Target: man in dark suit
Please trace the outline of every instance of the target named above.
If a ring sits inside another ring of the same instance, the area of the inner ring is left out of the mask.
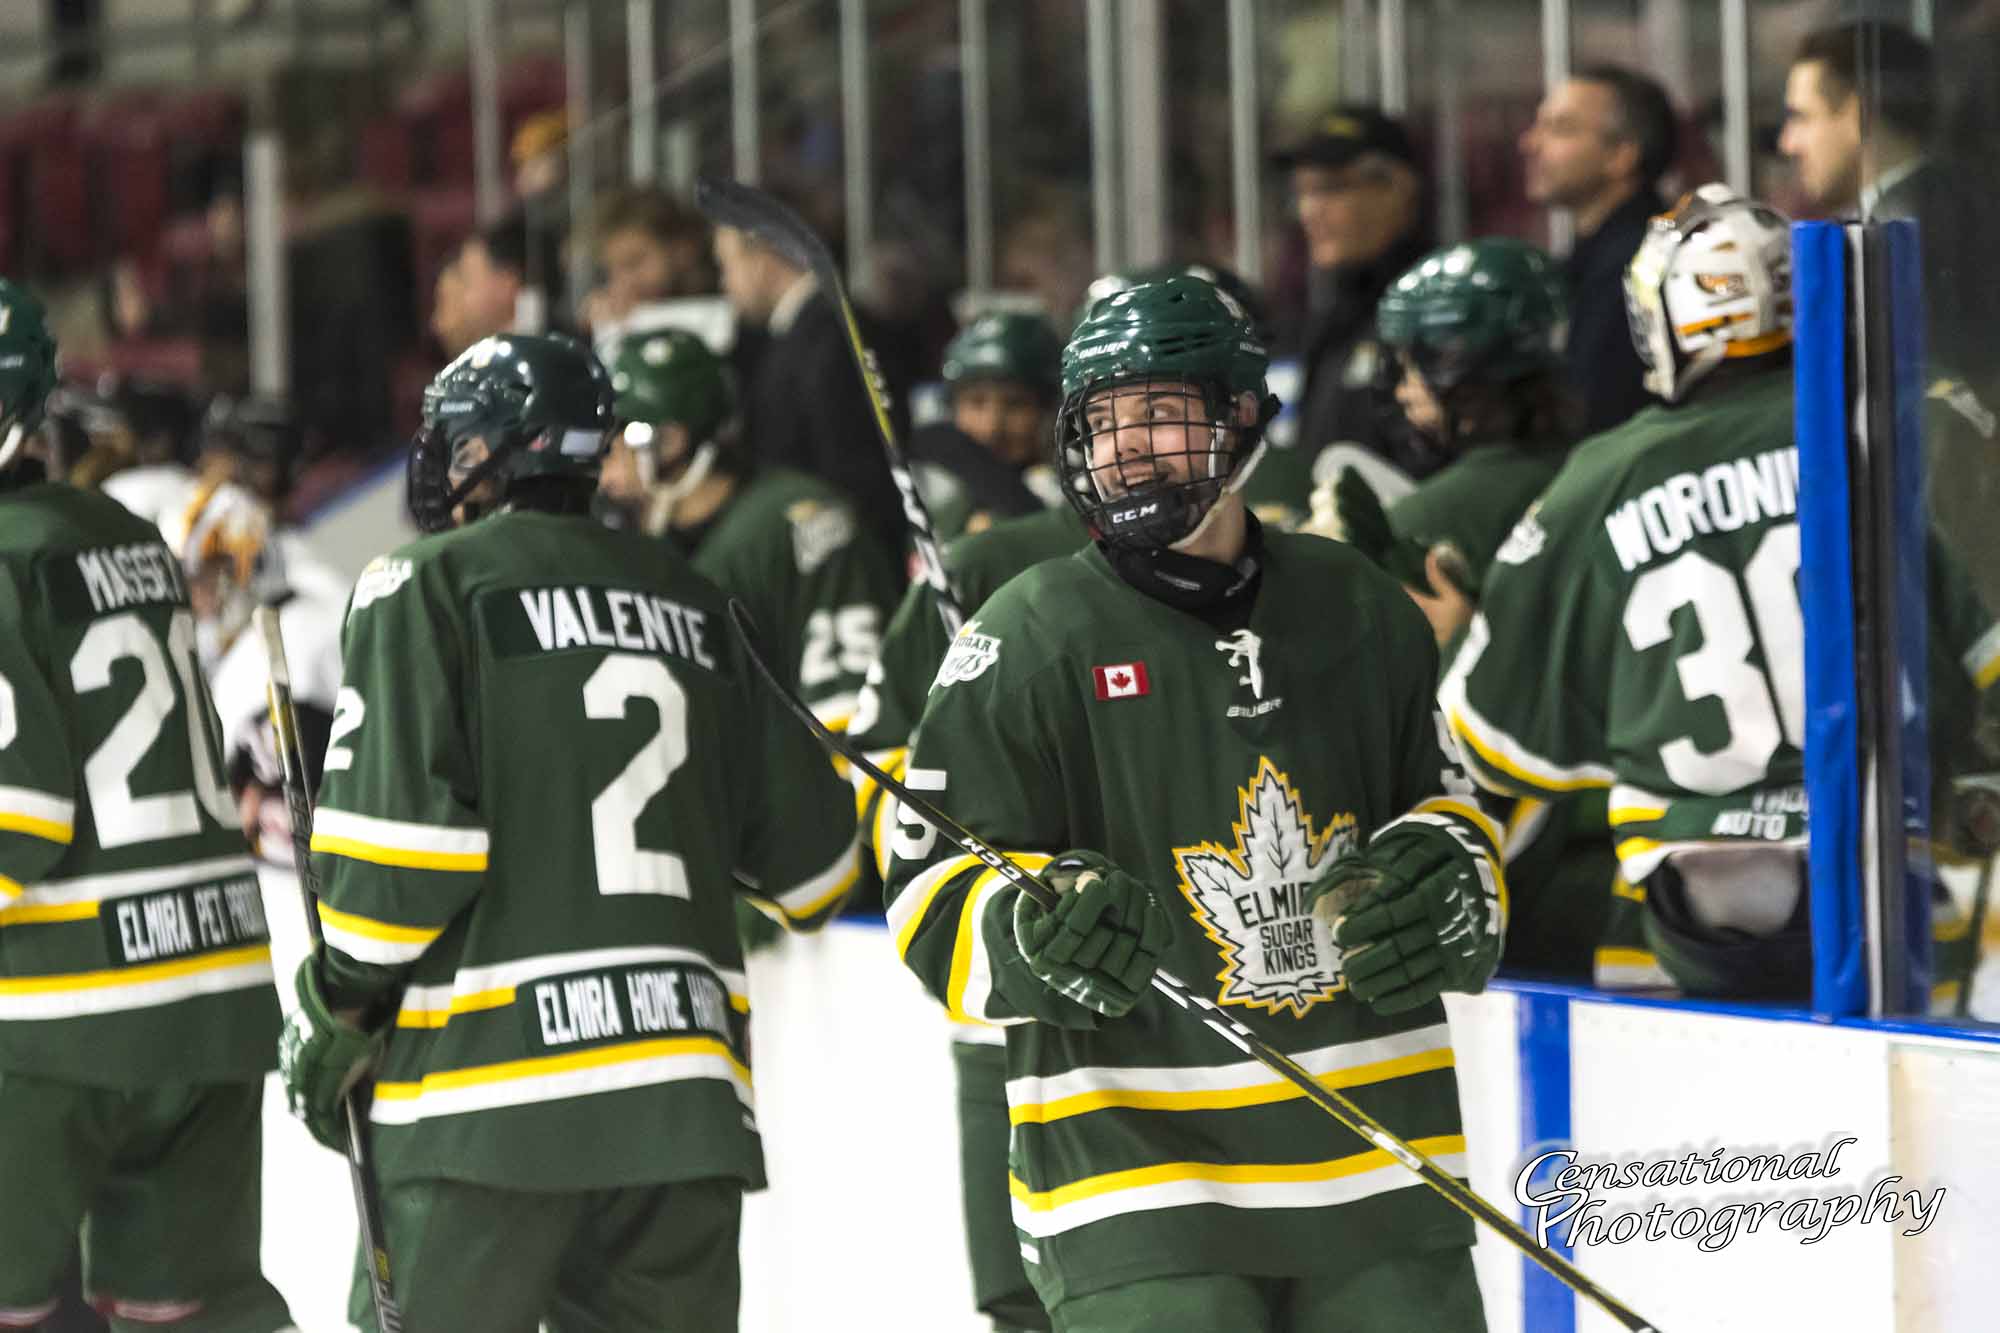
[[[1361,444],[1416,477],[1435,469],[1443,460],[1422,450],[1403,429],[1375,329],[1375,306],[1390,284],[1433,246],[1425,212],[1425,190],[1416,152],[1403,125],[1371,107],[1342,106],[1317,120],[1303,139],[1273,156],[1272,164],[1287,174],[1310,265],[1307,314],[1299,347],[1305,374],[1296,445],[1307,465],[1326,445],[1343,440]]]
[[[1795,56],[1786,85],[1786,119],[1779,145],[1798,171],[1800,183],[1816,208],[1830,214],[1860,215],[1871,220],[1915,219],[1921,239],[1929,350],[1932,360],[1990,389],[2000,365],[1986,348],[2000,312],[1982,212],[1989,190],[1930,149],[1934,89],[1931,47],[1901,24],[1862,21],[1842,24],[1808,33]]]
[[[811,275],[746,231],[720,226],[714,244],[722,289],[744,323],[764,326],[768,340],[756,362],[742,405],[745,438],[752,456],[763,463],[790,467],[826,480],[847,492],[869,533],[899,555],[903,548],[902,507],[883,453],[870,402],[852,358],[839,309]],[[891,395],[900,418],[900,395]]]
[[[1574,244],[1566,263],[1570,315],[1566,347],[1567,379],[1580,406],[1585,434],[1610,429],[1655,400],[1642,386],[1643,371],[1626,321],[1623,274],[1644,236],[1650,219],[1667,209],[1657,185],[1676,155],[1677,127],[1670,101],[1658,82],[1627,69],[1605,65],[1581,70],[1549,92],[1520,142],[1528,197],[1539,204],[1569,210],[1574,224]]]

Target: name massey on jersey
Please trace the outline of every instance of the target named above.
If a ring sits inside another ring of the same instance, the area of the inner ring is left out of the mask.
[[[183,603],[188,599],[179,561],[165,545],[158,543],[138,543],[124,546],[81,551],[75,555],[76,567],[95,612],[101,613],[133,605],[158,602]]]
[[[649,593],[623,589],[578,586],[519,590],[518,598],[542,652],[591,646],[679,656],[711,671],[717,665],[708,648],[708,613]]]
[[[1613,509],[1603,521],[1620,566],[1629,573],[1659,556],[1671,554],[1698,535],[1735,531],[1773,518],[1790,517],[1796,514],[1799,468],[1797,448],[1787,447],[1715,464],[1699,472],[1677,473]]]
[[[702,1031],[728,1036],[731,1008],[726,990],[714,976],[700,969],[670,966],[592,972],[533,983],[533,1035],[544,1049],[636,1035]]]

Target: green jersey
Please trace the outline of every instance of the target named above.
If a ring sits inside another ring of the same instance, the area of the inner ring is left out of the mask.
[[[1522,514],[1555,476],[1564,458],[1563,450],[1499,442],[1473,446],[1441,470],[1421,480],[1413,491],[1386,509],[1390,528],[1397,537],[1415,542],[1425,549],[1447,542],[1463,556],[1474,582],[1468,591],[1476,595],[1494,554]]]
[[[907,765],[907,747],[923,711],[927,692],[949,645],[933,590],[919,579],[909,586],[885,633],[876,662],[870,669],[850,736],[875,764],[900,779]],[[1087,540],[1087,531],[1074,509],[1065,504],[1047,511],[1001,521],[986,531],[956,540],[942,553],[953,588],[968,613],[974,612],[1004,583],[1037,563],[1076,552]],[[895,811],[871,778],[858,771],[853,775],[864,843],[871,847],[877,874],[885,878]]]
[[[1539,797],[1608,787],[1608,816],[1624,878],[1638,886],[1674,851],[1745,842],[1803,848],[1807,826],[1803,774],[1804,693],[1803,626],[1796,581],[1800,558],[1791,378],[1775,373],[1712,387],[1690,404],[1650,407],[1623,425],[1578,447],[1547,491],[1498,552],[1475,616],[1439,695],[1475,775],[1498,790]],[[1953,640],[1963,678],[1984,687],[2000,670],[2000,635],[1977,632],[1986,617],[1947,565],[1933,559],[1931,584],[1943,637]]]
[[[1163,964],[1447,1166],[1465,1169],[1451,1047],[1441,1003],[1386,1018],[1349,999],[1328,930],[1302,907],[1302,892],[1322,867],[1401,817],[1460,825],[1497,868],[1498,830],[1471,801],[1471,784],[1443,755],[1432,693],[1437,655],[1430,631],[1401,588],[1345,546],[1311,537],[1266,534],[1261,583],[1245,628],[1228,634],[1131,589],[1095,547],[1037,565],[994,594],[951,646],[933,684],[910,762],[909,779],[982,837],[1033,869],[1070,847],[1098,850],[1151,886],[1175,924]],[[1145,1277],[1210,1271],[1280,1276],[1366,1265],[1389,1254],[1469,1243],[1468,1222],[1384,1154],[1353,1139],[1291,1088],[1152,991],[1120,1020],[1100,1020],[1034,979],[1013,940],[1013,889],[920,822],[904,822],[893,842],[888,923],[895,949],[953,1015],[1006,1026],[1014,1211],[1031,1273],[1046,1304]]]
[[[762,1184],[744,1043],[748,1005],[731,893],[740,888],[801,927],[827,920],[858,873],[848,792],[807,734],[755,682],[729,630],[722,593],[648,540],[568,516],[511,511],[414,543],[372,563],[355,585],[343,638],[344,670],[311,847],[321,876],[329,985],[378,997],[394,1023],[370,1110],[383,1171],[390,1180],[430,1176],[519,1189],[589,1189],[717,1176]]]
[[[865,673],[876,652],[884,623],[903,583],[880,544],[860,538],[854,510],[835,489],[814,478],[782,467],[758,469],[701,534],[690,558],[695,569],[747,605],[781,672],[792,671],[790,683],[824,723],[838,732],[847,729]]]
[[[258,1079],[273,1066],[279,1021],[262,900],[219,757],[220,731],[196,657],[195,629],[178,561],[152,526],[103,496],[52,483],[0,491],[0,1069],[110,1088]]]

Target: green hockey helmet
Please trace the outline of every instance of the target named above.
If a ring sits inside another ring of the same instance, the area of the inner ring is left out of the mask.
[[[1440,396],[1470,382],[1505,384],[1560,365],[1567,317],[1563,280],[1555,261],[1539,248],[1511,238],[1489,238],[1453,245],[1426,256],[1395,281],[1377,304],[1377,327],[1382,343],[1405,354]]]
[[[1101,541],[1134,551],[1165,548],[1189,535],[1222,495],[1246,482],[1258,456],[1263,428],[1278,405],[1264,390],[1269,354],[1240,303],[1207,280],[1182,274],[1117,291],[1093,304],[1064,349],[1056,460],[1066,496]],[[1239,403],[1247,393],[1258,403],[1253,421],[1245,422]],[[1093,433],[1111,432],[1114,447],[1093,449]]]
[[[503,493],[517,482],[533,477],[570,476],[594,482],[614,425],[614,395],[609,374],[588,347],[570,337],[505,334],[488,337],[470,347],[435,377],[423,396],[423,424],[410,454],[409,507],[420,529],[435,532],[453,527],[453,514],[490,476],[500,481]],[[476,439],[485,445],[484,457],[468,456],[467,445]]]
[[[56,384],[56,345],[48,330],[44,306],[27,288],[0,278],[0,470],[12,463],[28,436],[41,426],[46,400]]]
[[[735,394],[728,368],[698,335],[679,329],[664,329],[629,335],[620,341],[610,364],[612,384],[616,394],[616,415],[619,422],[655,426],[671,423],[685,427],[693,444],[711,439],[735,410]]]
[[[1062,345],[1056,329],[1041,315],[1018,311],[991,311],[976,318],[954,337],[945,349],[942,376],[951,387],[979,380],[1013,380],[1028,386],[1044,402],[1055,400],[1059,394]]]

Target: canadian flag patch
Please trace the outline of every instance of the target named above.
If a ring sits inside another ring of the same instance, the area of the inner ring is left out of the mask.
[[[1141,696],[1150,693],[1146,667],[1142,661],[1092,667],[1096,699],[1103,700]]]

